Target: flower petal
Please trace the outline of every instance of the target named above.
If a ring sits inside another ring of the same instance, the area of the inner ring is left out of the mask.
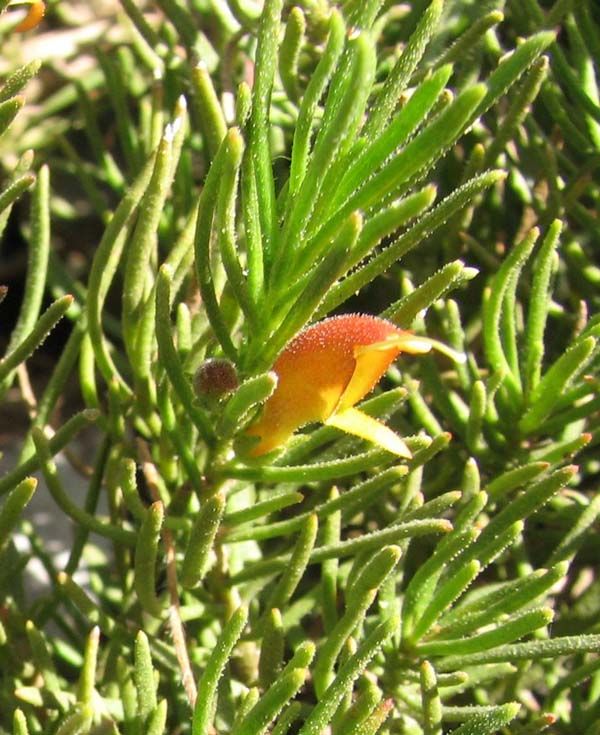
[[[12,29],[17,32],[24,32],[35,28],[42,20],[45,14],[46,7],[44,1],[38,0],[31,3],[28,9],[26,16]]]
[[[353,372],[339,400],[336,411],[342,411],[353,406],[369,393],[381,379],[384,373],[400,352],[398,346],[387,340],[382,342],[373,343],[373,345],[360,345],[354,348],[355,364]]]
[[[399,348],[399,352],[404,352],[410,354],[425,354],[429,352],[433,349],[448,357],[454,362],[462,364],[466,362],[467,358],[465,354],[457,351],[440,341],[427,337],[416,336],[409,332],[403,334],[391,335],[382,341],[368,345],[363,345],[356,348],[355,352],[357,355],[363,352],[380,351],[387,352],[393,344]]]
[[[408,447],[399,436],[388,427],[376,419],[354,408],[349,408],[333,414],[325,421],[326,424],[372,442],[392,453],[400,457],[410,459],[412,455]]]

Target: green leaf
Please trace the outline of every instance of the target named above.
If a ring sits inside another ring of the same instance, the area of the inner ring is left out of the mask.
[[[158,554],[158,547],[164,514],[164,507],[161,501],[157,501],[145,510],[143,521],[137,537],[134,562],[134,584],[139,601],[145,611],[160,619],[164,613],[164,607],[156,593],[156,566]]]
[[[422,661],[420,668],[420,678],[421,696],[423,715],[424,735],[442,735],[442,703],[439,694],[436,674],[435,670],[429,661]]]
[[[233,648],[237,642],[247,621],[247,608],[239,607],[233,614],[223,629],[219,638],[205,666],[204,671],[198,683],[198,693],[192,721],[192,735],[210,735],[216,705],[217,689],[218,683]]]
[[[309,672],[305,669],[293,669],[292,671],[282,676],[265,692],[257,703],[242,720],[239,725],[232,730],[232,735],[262,735],[269,725],[286,705],[296,694],[304,684]]]
[[[513,662],[551,658],[572,655],[583,652],[600,652],[600,635],[583,635],[568,636],[551,639],[530,641],[530,642],[499,646],[488,651],[482,651],[461,656],[449,656],[439,662],[438,667],[440,671],[452,671],[458,668],[477,665],[508,661]]]
[[[375,628],[358,649],[341,668],[321,699],[313,709],[299,732],[299,735],[318,735],[328,725],[344,695],[354,681],[365,669],[373,657],[384,643],[397,630],[400,620],[396,617],[390,617]]]
[[[321,318],[388,269],[398,260],[442,225],[457,211],[461,209],[478,195],[505,177],[503,171],[490,171],[469,181],[443,200],[432,210],[424,215],[417,223],[378,254],[374,255],[369,261],[332,288],[324,299],[315,317]]]
[[[380,587],[397,564],[401,554],[400,548],[393,546],[389,546],[374,554],[362,569],[352,587],[351,591],[347,593],[346,610],[343,616],[329,634],[319,650],[313,671],[314,684],[317,697],[321,698],[323,694],[334,678],[333,670],[337,659],[346,641],[351,634],[361,623],[374,600]]]
[[[593,355],[597,342],[594,337],[588,337],[575,343],[563,354],[556,361],[544,375],[531,395],[529,407],[519,422],[519,430],[525,434],[533,433],[540,424],[552,411],[560,397],[578,375],[583,371]]]
[[[492,735],[505,725],[512,721],[517,715],[522,705],[515,702],[499,706],[490,711],[480,715],[476,715],[459,727],[452,731],[452,735]]]
[[[452,66],[446,65],[432,74],[430,78],[420,84],[403,107],[381,134],[374,139],[367,139],[367,143],[353,160],[345,173],[333,199],[332,206],[339,207],[372,176],[375,171],[401,146],[406,143],[417,127],[423,123],[445,86],[452,72]]]
[[[402,92],[408,85],[412,76],[420,61],[436,29],[442,14],[444,4],[443,0],[432,0],[427,9],[422,15],[416,28],[385,82],[384,87],[371,111],[364,133],[368,137],[374,138],[383,130],[389,118],[396,108]]]
[[[184,557],[181,572],[181,584],[187,588],[194,588],[201,582],[209,567],[210,556],[223,514],[225,505],[225,497],[223,493],[218,492],[202,502],[200,510],[196,515]]]
[[[21,481],[9,494],[0,511],[0,549],[4,548],[10,539],[13,529],[18,522],[23,511],[31,499],[37,487],[37,479],[30,477]]]
[[[550,608],[541,608],[528,611],[518,615],[513,615],[511,619],[505,623],[497,625],[494,629],[464,638],[440,641],[431,641],[418,644],[417,651],[421,654],[427,656],[443,656],[451,653],[454,659],[469,654],[495,648],[523,637],[548,624],[552,621],[554,614]],[[479,571],[478,567],[475,572]]]

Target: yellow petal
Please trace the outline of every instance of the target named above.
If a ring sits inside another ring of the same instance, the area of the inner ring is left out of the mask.
[[[372,350],[367,346],[354,347],[354,355],[355,363],[352,375],[340,397],[337,405],[332,413],[340,412],[352,407],[371,391],[381,378],[389,366],[397,356],[399,351],[395,345],[387,343],[387,348],[376,349]]]
[[[346,432],[372,442],[398,456],[410,459],[412,454],[401,438],[387,426],[376,419],[354,408],[348,408],[342,411],[334,413],[324,423],[333,426]]]
[[[392,347],[396,347],[402,352],[410,354],[425,354],[434,349],[448,357],[455,362],[461,364],[466,362],[466,355],[457,351],[437,340],[430,338],[417,336],[407,332],[407,333],[399,335],[391,335],[384,340],[367,345],[362,345],[354,349],[357,357],[366,354],[376,352],[386,352]]]

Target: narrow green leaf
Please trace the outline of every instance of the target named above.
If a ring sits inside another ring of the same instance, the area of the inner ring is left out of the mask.
[[[196,516],[184,556],[180,580],[182,585],[187,588],[196,587],[202,580],[208,569],[210,561],[210,556],[223,514],[225,506],[225,497],[222,492],[218,492],[207,499],[203,501],[199,511]]]
[[[36,176],[32,173],[27,173],[12,180],[0,193],[0,212],[4,215],[8,214],[14,202],[28,189],[36,182]]]
[[[469,408],[469,417],[467,422],[466,441],[468,447],[473,454],[477,454],[485,448],[485,441],[483,435],[483,429],[487,406],[487,395],[484,381],[477,380],[473,383]]]
[[[474,601],[454,608],[447,617],[442,619],[436,635],[443,638],[462,636],[498,620],[505,616],[518,611],[530,604],[550,589],[559,581],[563,579],[568,569],[568,565],[563,563],[556,565],[547,571],[539,570],[523,579],[519,579],[482,594]]]
[[[170,317],[170,288],[172,277],[172,272],[168,266],[164,265],[159,270],[156,286],[156,320],[155,327],[160,359],[175,390],[184,408],[207,443],[211,443],[213,438],[213,431],[208,419],[202,410],[197,405],[193,391],[184,373],[172,336],[173,329]]]
[[[302,100],[294,133],[288,190],[288,207],[290,206],[305,177],[309,154],[311,134],[317,120],[316,116],[317,106],[330,80],[339,58],[343,50],[345,38],[345,27],[343,19],[339,11],[333,7],[328,22],[329,32],[326,46],[323,51],[318,65],[312,75]]]
[[[397,457],[393,456],[384,449],[372,449],[362,454],[357,454],[353,457],[304,465],[298,465],[291,467],[255,467],[236,465],[225,465],[221,470],[222,476],[242,480],[255,480],[265,482],[310,482],[316,480],[334,480],[387,464],[391,464]]]
[[[236,728],[232,731],[232,735],[262,735],[266,730],[268,726],[288,703],[297,693],[303,685],[308,675],[308,669],[294,669],[289,673],[280,677],[265,693]]]
[[[310,514],[303,523],[285,571],[281,576],[277,585],[273,591],[267,604],[268,609],[277,608],[282,609],[290,599],[303,576],[310,561],[317,535],[318,527],[318,519],[316,514]]]
[[[94,705],[93,701],[100,634],[100,629],[96,625],[87,636],[80,676],[78,684],[77,700],[90,714],[90,725],[91,723],[91,715],[94,710]]]
[[[141,722],[145,725],[148,719],[157,706],[157,683],[155,678],[149,642],[148,638],[144,632],[140,630],[135,637],[134,652],[134,669],[133,676],[137,694],[137,714]]]
[[[563,393],[570,385],[576,376],[583,371],[591,358],[598,341],[591,336],[574,343],[565,353],[560,356],[544,375],[530,396],[530,405],[519,422],[519,428],[522,433],[527,434],[534,432],[544,419],[549,415]]]
[[[419,313],[426,310],[438,299],[454,287],[474,277],[477,273],[476,269],[466,267],[462,261],[456,260],[444,266],[417,288],[398,301],[394,303],[383,312],[381,316],[388,319],[405,328],[410,327]]]
[[[490,650],[459,656],[449,656],[439,662],[438,669],[442,671],[452,671],[470,666],[508,661],[514,663],[520,661],[526,661],[572,655],[584,652],[600,652],[600,635],[583,635],[569,636],[499,646]]]
[[[407,182],[417,173],[441,157],[445,151],[459,136],[465,128],[472,111],[485,95],[485,86],[475,85],[464,92],[446,109],[425,128],[412,139],[405,147],[376,173],[366,180],[363,186],[353,193],[340,211],[345,214],[358,209],[367,209],[383,199],[389,194]]]
[[[210,160],[214,158],[227,132],[227,124],[219,100],[206,64],[202,60],[191,70],[192,87],[196,113],[198,117]]]
[[[302,494],[295,491],[283,493],[271,498],[256,503],[252,506],[228,513],[226,513],[223,519],[223,524],[229,527],[240,525],[265,516],[280,510],[302,502],[304,498]]]
[[[219,680],[233,648],[237,642],[247,621],[247,608],[239,607],[233,614],[225,626],[205,666],[204,671],[198,683],[198,693],[192,721],[192,735],[210,735],[216,706],[217,688]]]
[[[134,584],[139,601],[145,611],[158,618],[162,618],[164,613],[164,607],[156,593],[156,567],[161,528],[163,524],[164,512],[164,507],[161,501],[155,501],[145,512],[141,527],[137,535],[134,562]]]
[[[32,354],[45,340],[50,332],[70,308],[74,300],[72,295],[65,295],[53,303],[39,318],[35,323],[31,331],[23,337],[22,341],[14,345],[0,361],[0,384],[7,385],[11,378],[12,372]]]
[[[276,215],[275,204],[275,193],[269,142],[269,125],[271,96],[277,61],[277,53],[281,23],[282,0],[266,0],[261,16],[259,27],[255,66],[256,75],[254,80],[248,142],[249,154],[252,159],[259,205],[258,209],[264,244],[265,258],[269,261],[275,230]]]
[[[238,250],[236,240],[236,197],[239,171],[242,161],[244,145],[240,132],[237,128],[233,128],[227,132],[224,141],[224,156],[222,164],[214,225],[215,230],[218,234],[218,241],[223,265],[228,278],[228,283],[233,292],[235,297],[251,325],[255,325],[259,322],[255,306],[250,297],[246,280],[238,256]]]
[[[370,260],[341,282],[331,288],[324,299],[316,316],[319,318],[328,313],[378,276],[447,221],[455,212],[461,209],[478,195],[505,177],[504,172],[495,170],[487,172],[469,181],[443,200],[434,209],[422,216],[416,224],[381,252],[373,256]]]
[[[167,699],[162,699],[149,717],[145,735],[163,735],[165,730],[167,715]]]
[[[5,354],[10,355],[34,329],[40,312],[46,281],[50,249],[49,180],[49,170],[47,166],[43,166],[38,173],[33,191],[31,209],[31,232],[28,251],[27,273],[24,288],[24,294],[16,324],[12,331]],[[10,374],[0,381],[0,398],[8,388],[12,378]]]
[[[210,166],[201,194],[198,198],[198,213],[194,245],[195,259],[195,271],[204,306],[209,322],[227,357],[236,363],[237,351],[231,339],[230,332],[225,322],[217,296],[211,268],[211,244],[213,236],[213,221],[218,197],[219,183],[223,168],[227,147],[225,138]]]
[[[346,610],[342,617],[320,647],[313,671],[313,677],[315,689],[318,699],[322,698],[325,691],[334,678],[334,670],[335,664],[348,638],[361,623],[374,600],[380,587],[397,564],[401,554],[400,549],[396,546],[389,546],[374,554],[362,569],[352,587],[351,591],[347,591]]]
[[[281,716],[277,718],[277,722],[272,731],[272,735],[287,735],[291,726],[299,717],[302,706],[299,702],[292,702],[283,712]]]
[[[402,614],[403,618],[402,631],[404,639],[412,641],[415,627],[431,600],[441,574],[450,561],[471,544],[477,538],[478,532],[471,527],[463,531],[456,530],[440,543],[432,555],[420,566],[412,577],[405,590]]]
[[[426,656],[442,656],[450,654],[455,658],[469,654],[483,651],[507,644],[524,636],[550,623],[555,615],[550,608],[539,608],[515,615],[507,623],[499,624],[492,630],[473,635],[465,638],[441,641],[431,641],[418,644],[417,649],[420,653]]]
[[[519,401],[521,397],[521,390],[519,378],[513,372],[509,363],[502,340],[501,319],[506,308],[504,299],[511,286],[515,286],[520,273],[532,250],[538,237],[539,231],[535,227],[525,238],[515,245],[495,275],[491,284],[489,297],[484,306],[483,325],[484,348],[487,360],[492,371],[505,374],[505,385],[510,389],[512,401]],[[509,318],[513,318],[514,314],[509,314]]]
[[[144,334],[142,329],[144,305],[149,281],[148,270],[156,247],[157,231],[160,218],[172,179],[172,166],[173,142],[176,131],[175,127],[169,125],[163,135],[159,144],[153,172],[147,188],[139,203],[138,219],[130,241],[127,246],[124,276],[122,321],[125,343],[135,375],[145,380],[150,374],[150,357],[142,345]]]
[[[323,623],[326,633],[330,633],[338,619],[338,577],[339,563],[337,559],[331,559],[323,562],[321,569],[321,595]],[[342,523],[341,513],[338,509],[326,516],[322,528],[321,543],[326,546],[339,543]],[[334,502],[340,498],[339,490],[335,486],[330,489],[327,502]],[[318,509],[315,509],[318,517]]]
[[[286,24],[284,36],[279,51],[279,73],[284,89],[290,100],[296,102],[299,96],[298,81],[299,72],[298,67],[299,56],[303,44],[306,26],[305,18],[301,8],[294,6],[290,11]]]
[[[524,380],[527,395],[535,390],[540,380],[544,350],[544,335],[550,299],[550,281],[555,259],[555,253],[562,227],[561,220],[555,220],[548,230],[534,264],[532,285],[524,340],[525,348],[525,359]]]
[[[11,125],[18,113],[25,103],[25,97],[21,95],[17,95],[6,100],[7,101],[0,102],[0,136],[5,134]]]
[[[600,514],[600,496],[597,495],[592,498],[587,506],[583,508],[579,516],[573,526],[550,555],[547,561],[548,566],[553,565],[573,557],[576,552],[589,536],[591,528]]]
[[[332,205],[336,207],[343,205],[350,195],[354,194],[393,153],[407,141],[417,127],[422,124],[444,88],[452,72],[452,66],[446,65],[433,73],[431,77],[420,84],[403,107],[381,134],[373,140],[368,138],[368,142],[350,164],[348,170],[344,173],[342,181],[335,194]]]
[[[549,694],[549,701],[551,704],[556,701],[559,694],[564,691],[575,687],[595,674],[600,668],[600,658],[595,658],[579,666],[567,674],[560,676],[559,680],[554,684]]]
[[[509,56],[502,60],[495,70],[491,73],[486,82],[487,91],[485,96],[473,114],[473,120],[481,115],[490,108],[523,73],[543,52],[556,39],[556,34],[551,31],[542,31],[531,36],[518,46]]]
[[[490,499],[495,501],[516,489],[526,485],[531,481],[547,470],[550,465],[546,462],[532,462],[500,474],[486,485],[485,489]]]
[[[30,735],[27,723],[26,717],[21,709],[15,709],[13,716],[13,735]]]
[[[420,682],[423,717],[424,735],[442,735],[442,705],[438,690],[437,679],[435,670],[428,660],[421,662],[420,671]]]
[[[483,530],[475,543],[461,555],[458,561],[462,564],[476,558],[483,562],[489,558],[490,551],[495,547],[497,539],[516,522],[522,521],[541,507],[557,492],[569,482],[577,471],[577,467],[569,466],[556,471],[546,478],[533,485],[494,516]]]
[[[481,564],[476,560],[472,560],[464,565],[457,573],[439,585],[427,606],[414,626],[411,636],[411,640],[418,641],[429,631],[440,616],[454,601],[460,597],[478,575],[481,570]]]
[[[371,110],[364,132],[365,137],[374,138],[383,130],[389,118],[393,113],[397,105],[403,90],[407,87],[414,72],[422,58],[425,51],[436,29],[442,14],[444,4],[444,0],[432,0],[427,9],[422,15],[416,28],[398,60],[386,80],[383,88]]]
[[[89,333],[99,370],[108,384],[114,379],[118,381],[119,389],[127,395],[131,395],[131,390],[115,365],[104,335],[102,322],[106,297],[120,263],[131,220],[140,200],[147,188],[155,167],[155,156],[152,156],[146,163],[120,202],[106,228],[93,258],[89,276],[86,309]]]
[[[396,543],[402,539],[410,538],[431,533],[446,533],[453,529],[450,522],[444,519],[412,520],[406,523],[400,523],[387,528],[327,546],[320,546],[311,553],[309,560],[309,564],[320,563],[331,558],[342,558],[355,555],[362,552],[376,550],[386,545]],[[239,573],[233,576],[231,582],[237,584],[261,576],[273,574],[286,568],[289,562],[289,556],[282,556],[256,562]]]
[[[355,680],[365,669],[379,649],[394,633],[398,627],[400,622],[397,617],[393,616],[388,618],[378,625],[363,642],[356,652],[343,665],[322,698],[313,709],[299,732],[299,735],[319,735],[329,723],[342,699]]]
[[[470,719],[458,728],[452,731],[454,735],[494,735],[497,731],[516,717],[522,705],[515,702],[499,706],[490,711],[480,715],[476,715]]]
[[[34,60],[18,68],[7,77],[0,89],[0,103],[5,102],[15,95],[21,92],[26,85],[39,71],[41,64],[40,60]]]
[[[351,139],[362,116],[373,81],[376,63],[374,47],[368,35],[363,33],[348,41],[346,57],[349,61],[349,67],[345,74],[343,64],[338,68],[337,80],[340,84],[339,101],[333,102],[337,90],[334,82],[327,101],[325,112],[305,176],[295,197],[281,235],[281,242],[272,275],[273,285],[293,274],[296,267],[302,272],[319,258],[322,252],[308,247],[302,247],[310,219],[320,219],[319,196],[330,197],[329,192],[323,190],[327,175],[334,163],[338,154]],[[339,220],[340,224],[359,207],[347,207]],[[300,259],[294,257],[294,253],[299,253]]]
[[[437,191],[435,186],[429,185],[419,191],[409,194],[374,214],[367,219],[356,243],[348,257],[347,270],[357,265],[366,257],[386,238],[392,235],[403,226],[420,215],[433,204],[436,197]]]
[[[445,63],[452,63],[459,62],[464,58],[469,58],[472,53],[474,48],[480,43],[490,29],[504,20],[504,14],[497,9],[475,19],[467,28],[435,62],[436,66]]]
[[[277,679],[283,666],[283,660],[285,640],[285,636],[281,614],[277,608],[273,608],[264,616],[263,631],[258,668],[260,685],[264,691]]]
[[[18,522],[23,511],[31,499],[37,487],[37,479],[29,477],[19,483],[9,494],[0,511],[0,550],[3,549],[10,539],[11,533]]]
[[[519,126],[527,116],[529,107],[536,98],[542,84],[546,78],[549,66],[548,57],[542,56],[534,62],[516,92],[509,108],[503,119],[499,129],[495,134],[490,146],[485,152],[484,160],[486,164],[493,165],[497,157],[504,149],[506,145],[514,136]]]
[[[406,467],[392,467],[340,494],[314,507],[313,511],[307,511],[292,518],[266,525],[249,529],[235,529],[225,534],[225,539],[230,542],[252,539],[258,540],[285,535],[298,531],[304,521],[311,512],[315,513],[319,519],[327,518],[341,510],[346,517],[350,517],[371,504],[387,489],[400,481],[406,474]]]

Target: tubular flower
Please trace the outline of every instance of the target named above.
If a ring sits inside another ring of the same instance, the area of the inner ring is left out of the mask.
[[[258,442],[249,452],[254,456],[260,456],[280,446],[299,428],[311,422],[322,422],[373,442],[399,456],[408,458],[412,455],[403,440],[384,424],[354,408],[355,404],[371,391],[381,378],[389,366],[400,353],[423,354],[440,345],[433,340],[416,336],[383,319],[364,315],[350,314],[323,320],[305,329],[292,340],[277,359],[272,369],[278,376],[277,388],[265,404],[259,418],[247,431],[248,435],[258,438]]]

